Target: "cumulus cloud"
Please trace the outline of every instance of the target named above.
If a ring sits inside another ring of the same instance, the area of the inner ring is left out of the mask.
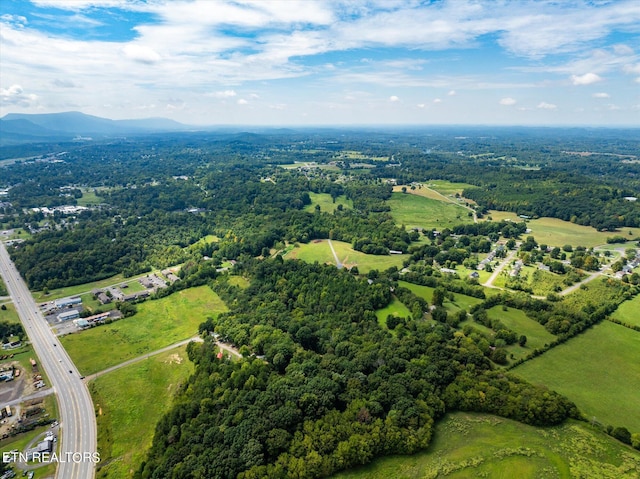
[[[451,90],[448,92],[448,96],[454,96],[456,95],[456,91],[455,90]]]
[[[128,44],[122,49],[126,57],[136,62],[146,64],[153,64],[158,62],[161,60],[161,56],[153,49],[149,47],[141,45],[132,44]]]
[[[588,85],[602,81],[602,79],[599,75],[590,72],[583,75],[572,75],[571,78],[573,85]]]
[[[438,98],[435,98],[433,101],[434,104],[437,104],[442,102],[442,99]]]
[[[506,98],[502,98],[499,102],[500,105],[506,106],[510,106],[516,104],[517,102],[516,100],[510,97],[504,97]]]
[[[237,104],[240,105],[245,105],[249,103],[246,99],[241,98],[237,100]]]
[[[6,89],[0,87],[0,100],[3,104],[24,107],[28,107],[34,105],[38,99],[37,95],[25,93],[21,85],[15,84]]]
[[[610,96],[608,93],[604,92],[597,92],[599,93],[594,93],[592,96],[595,98],[610,98]]]
[[[537,106],[538,109],[553,110],[557,109],[557,106],[554,104],[549,103],[542,101],[544,102],[540,102]]]
[[[389,97],[389,101],[394,102],[398,102],[400,100],[398,96],[394,95],[393,95]]]

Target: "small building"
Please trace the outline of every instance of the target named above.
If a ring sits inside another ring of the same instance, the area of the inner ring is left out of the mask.
[[[101,292],[97,295],[97,299],[102,305],[107,304],[111,302],[111,298],[103,292]]]
[[[58,299],[54,301],[54,304],[57,309],[61,309],[67,307],[80,304],[82,303],[82,301],[80,297],[67,297],[69,298],[64,298]]]
[[[470,273],[469,277],[474,279],[478,279],[479,277],[479,273],[476,271],[472,271],[474,272]]]
[[[65,312],[64,312],[57,315],[57,319],[60,321],[66,321],[75,319],[79,318],[80,314],[77,310],[73,310]]]

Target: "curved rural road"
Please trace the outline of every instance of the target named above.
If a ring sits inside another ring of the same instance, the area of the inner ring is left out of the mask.
[[[56,393],[60,415],[61,431],[58,456],[59,460],[55,477],[59,479],[92,479],[95,474],[95,456],[97,449],[97,429],[93,404],[87,388],[81,379],[74,364],[51,330],[34,300],[27,286],[10,259],[4,243],[0,241],[0,271],[27,334],[40,361],[39,365],[46,373]]]

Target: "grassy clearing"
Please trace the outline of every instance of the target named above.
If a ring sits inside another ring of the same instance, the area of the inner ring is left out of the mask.
[[[337,197],[335,202],[333,202],[331,195],[327,193],[318,193],[308,192],[311,199],[311,204],[306,206],[304,210],[308,212],[314,212],[316,205],[320,206],[321,211],[326,212],[334,212],[338,205],[341,204],[347,208],[353,208],[353,202],[344,195]]]
[[[607,237],[618,236],[628,237],[630,239],[640,237],[640,228],[630,228],[626,227],[615,233],[609,232],[600,232],[591,227],[580,225],[554,218],[543,217],[538,219],[528,220],[527,225],[532,231],[526,235],[533,236],[539,244],[546,244],[550,246],[556,246],[560,247],[566,244],[570,244],[574,246],[579,246],[592,247],[606,244]],[[500,221],[504,219],[508,219],[517,222],[523,221],[515,213],[491,210],[488,215],[495,221]]]
[[[626,301],[619,306],[612,316],[613,318],[618,320],[626,324],[640,326],[640,296],[633,297],[633,299]]]
[[[455,194],[462,195],[463,189],[475,187],[473,185],[464,183],[455,183],[445,180],[429,180],[426,184],[426,186],[433,189],[446,196],[451,195],[455,196]]]
[[[640,407],[638,401],[638,393],[640,386],[640,333],[610,322],[605,321],[536,358],[517,367],[511,371],[535,384],[542,384],[565,395],[577,404],[581,411],[589,418],[595,417],[600,423],[626,427],[633,432],[640,432]]]
[[[200,239],[199,240],[188,247],[189,248],[193,249],[202,246],[213,243],[216,243],[220,241],[219,237],[215,235],[206,235],[206,236]]]
[[[62,343],[81,372],[85,375],[93,373],[135,357],[140,356],[196,335],[198,327],[208,316],[214,316],[227,310],[221,299],[207,285],[176,292],[171,296],[156,300],[150,300],[137,305],[138,311],[134,316],[106,325],[61,338]]]
[[[396,317],[411,318],[411,313],[407,307],[400,301],[394,297],[390,303],[384,308],[380,309],[376,311],[376,317],[377,315],[379,325],[384,329],[387,329],[386,322],[387,316],[391,315]]]
[[[2,303],[7,308],[3,310],[0,307],[0,321],[5,321],[11,323],[20,323],[20,319],[16,311],[13,303]]]
[[[250,284],[249,280],[241,276],[230,276],[228,281],[230,285],[238,286],[239,288],[243,289],[247,288]]]
[[[573,478],[628,479],[637,478],[640,473],[640,454],[585,424],[573,421],[551,428],[537,428],[506,419],[480,414],[455,413],[447,415],[436,427],[434,439],[426,451],[410,456],[394,456],[381,458],[369,465],[333,476],[333,479],[432,479],[445,477],[455,479],[482,477],[496,479]]]
[[[187,357],[185,346],[107,374],[91,382],[89,386],[97,413],[98,431],[98,449],[101,455],[101,461],[97,475],[100,479],[112,478],[117,479],[130,478],[143,460],[151,445],[156,423],[169,408],[173,397],[180,384],[194,371],[194,367]]]
[[[104,203],[104,198],[98,195],[95,189],[91,188],[82,188],[82,197],[77,200],[78,206],[86,206],[84,207],[96,205]]]
[[[454,300],[445,299],[443,306],[447,309],[449,313],[454,313],[462,309],[469,311],[470,307],[481,302],[481,299],[457,293],[452,293]],[[432,302],[433,292],[434,288],[427,286],[418,285],[399,280],[399,285],[408,289],[418,296],[424,298],[430,305]]]
[[[338,241],[331,241],[338,257],[345,267],[350,268],[354,266],[358,267],[359,273],[364,274],[373,269],[383,271],[393,266],[402,268],[402,263],[409,255],[392,255],[382,256],[365,254],[354,250],[349,243]],[[327,240],[317,240],[313,242],[305,244],[301,244],[291,251],[284,257],[287,259],[299,259],[311,263],[316,262],[327,264],[335,264],[335,259],[332,253]]]
[[[446,202],[412,194],[392,193],[392,197],[387,202],[391,209],[391,214],[398,225],[404,225],[409,228],[416,227],[441,229],[464,223],[472,223],[473,219],[469,215],[469,211],[461,206]]]
[[[125,281],[132,281],[134,278],[125,279],[122,273],[102,280],[89,283],[51,290],[46,295],[41,291],[33,292],[33,296],[36,302],[41,302],[50,301],[64,297],[77,295],[88,292],[96,288],[102,288],[121,283]]]

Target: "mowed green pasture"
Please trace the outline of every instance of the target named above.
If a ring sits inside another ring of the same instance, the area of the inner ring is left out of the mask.
[[[586,424],[571,420],[561,425],[547,428],[540,428],[489,415],[458,412],[446,415],[436,426],[433,441],[425,451],[409,456],[393,456],[380,458],[369,465],[334,475],[332,479],[428,479],[445,478],[456,479],[479,478],[504,479],[529,479],[546,478],[563,479],[578,478],[619,479],[633,479],[640,476],[640,452],[627,447]]]
[[[157,300],[148,300],[137,305],[138,311],[134,316],[61,338],[62,343],[83,375],[87,375],[189,338],[197,334],[199,324],[205,321],[208,316],[214,317],[227,310],[226,306],[218,296],[207,285],[176,292],[170,296]]]
[[[5,321],[11,323],[19,323],[20,319],[16,311],[13,303],[8,302],[3,304],[6,308],[4,310],[0,308],[0,321]]]
[[[338,196],[334,203],[330,194],[326,193],[318,193],[308,192],[312,203],[303,209],[308,212],[314,212],[317,205],[319,205],[322,212],[334,212],[338,205],[341,204],[346,208],[353,208],[353,202],[344,195]]]
[[[185,347],[181,347],[98,377],[90,383],[89,387],[97,414],[98,434],[98,450],[101,455],[101,462],[98,466],[97,477],[101,479],[121,479],[133,477],[133,473],[139,466],[151,445],[156,424],[162,415],[169,409],[175,392],[194,370],[194,365],[188,360]]]
[[[635,238],[640,236],[640,228],[634,228],[624,227],[618,232],[601,232],[591,227],[580,225],[554,218],[543,217],[543,218],[528,220],[527,225],[532,231],[524,236],[533,236],[539,244],[546,244],[550,246],[556,246],[560,247],[567,244],[574,246],[594,247],[600,245],[605,245],[608,237],[619,236],[627,237],[630,239]],[[500,221],[504,219],[509,219],[516,222],[524,221],[514,213],[491,210],[488,214],[495,221]]]
[[[640,296],[636,296],[630,300],[628,300],[621,304],[616,311],[612,314],[612,318],[616,319],[626,324],[640,326]]]
[[[457,194],[462,195],[464,189],[473,187],[475,186],[470,184],[464,183],[456,183],[445,180],[429,180],[424,184],[428,187],[437,191],[446,196],[449,195],[453,195]]]
[[[483,301],[481,299],[457,293],[453,293],[454,300],[447,299],[443,302],[443,306],[447,309],[449,313],[454,313],[462,309],[466,310],[468,312],[471,307]],[[432,304],[433,292],[435,288],[427,286],[418,285],[404,281],[399,281],[399,285],[412,291],[415,295],[424,299],[430,304]]]
[[[401,301],[394,297],[390,303],[384,308],[375,311],[377,316],[379,325],[384,329],[387,329],[386,322],[387,317],[390,315],[397,317],[410,318],[412,313],[409,310]]]
[[[333,240],[332,243],[338,257],[341,262],[345,267],[350,268],[357,265],[359,273],[364,274],[373,269],[383,271],[393,266],[401,268],[404,260],[409,257],[407,254],[397,255],[370,255],[354,250],[349,243]],[[327,240],[316,240],[306,244],[301,244],[285,255],[285,259],[299,259],[310,263],[317,262],[325,264],[336,264],[335,260]]]
[[[404,225],[408,228],[419,227],[430,229],[431,228],[442,229],[460,224],[469,223],[473,223],[473,218],[469,216],[469,210],[455,204],[430,198],[407,193],[392,193],[392,197],[387,201],[387,205],[391,208],[391,214],[395,221],[399,225]]]
[[[82,197],[77,199],[78,206],[91,206],[100,204],[104,202],[104,198],[96,194],[95,189],[91,188],[82,188]]]
[[[608,321],[604,321],[581,334],[529,361],[513,369],[513,373],[535,384],[542,384],[563,394],[576,403],[580,410],[590,419],[595,417],[597,421],[605,425],[624,426],[633,432],[640,432],[640,403],[637,398],[640,387],[640,333]]]

